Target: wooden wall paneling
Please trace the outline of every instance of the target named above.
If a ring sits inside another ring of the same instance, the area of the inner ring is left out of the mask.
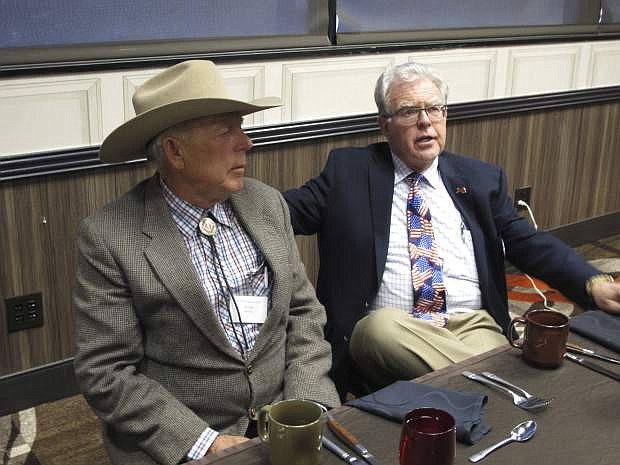
[[[547,121],[554,124],[553,131],[548,133],[554,135],[544,140],[548,150],[555,147],[559,152],[554,156],[558,159],[554,161],[553,157],[547,157],[545,151],[545,164],[548,168],[546,175],[548,184],[541,184],[546,180],[540,179],[541,185],[545,186],[543,201],[551,202],[547,212],[551,220],[548,226],[552,227],[575,222],[581,219],[578,214],[579,203],[591,201],[594,191],[589,191],[582,197],[573,196],[575,183],[578,178],[583,176],[585,172],[579,172],[576,165],[580,158],[586,161],[588,177],[598,180],[599,174],[592,162],[592,152],[580,154],[578,150],[579,143],[584,131],[599,132],[598,129],[587,124],[583,126],[582,108],[578,107],[571,112],[554,112]]]
[[[45,268],[52,280],[49,284],[48,298],[51,308],[56,310],[53,314],[57,321],[46,330],[53,335],[54,360],[73,356],[73,321],[71,309],[71,296],[74,274],[75,241],[77,229],[80,220],[128,190],[136,181],[137,177],[143,177],[152,170],[146,163],[132,168],[120,167],[98,172],[87,172],[79,174],[70,183],[61,177],[52,177],[46,183],[46,209],[49,213],[47,224],[51,246],[45,257],[47,264]]]
[[[575,206],[574,216],[578,219],[590,218],[614,211],[620,211],[620,102],[597,105],[586,107],[581,110],[582,123],[578,142],[575,147],[576,153],[574,182],[571,188]]]
[[[74,272],[75,235],[79,221],[106,203],[125,192],[140,179],[145,178],[152,169],[148,164],[141,164],[62,176],[57,176],[3,184],[0,188],[0,226],[0,255],[2,262],[0,268],[0,298],[5,298],[41,291],[43,298],[44,326],[7,334],[4,313],[1,319],[0,328],[7,337],[0,338],[0,375],[23,370],[73,356],[73,329],[71,307],[71,290]]]
[[[549,229],[620,209],[619,191],[616,187],[620,165],[613,155],[619,153],[620,134],[617,130],[620,125],[620,103],[586,106],[494,118],[484,118],[473,121],[448,123],[447,146],[450,150],[501,166],[507,173],[509,184],[508,189],[511,197],[517,187],[529,185],[533,187],[531,205],[539,227]]]
[[[533,185],[534,181],[531,175],[531,170],[532,157],[528,155],[526,143],[529,126],[528,118],[521,116],[505,116],[494,118],[483,118],[471,121],[448,122],[447,149],[457,153],[500,166],[505,170],[508,178],[508,191],[512,197],[515,186]]]
[[[536,112],[529,114],[527,118],[528,122],[527,132],[522,134],[523,158],[529,161],[527,175],[529,181],[524,184],[533,185],[531,204],[532,209],[540,228],[546,229],[565,223],[571,222],[570,215],[571,205],[567,203],[571,178],[574,174],[572,167],[575,156],[575,150],[580,122],[580,111],[577,107],[574,111],[556,110],[545,112]],[[511,156],[518,157],[518,147],[510,151]],[[519,166],[514,166],[509,175],[519,172]],[[519,185],[513,184],[511,193]]]
[[[77,174],[72,180],[57,176],[46,179],[44,185],[46,192],[44,203],[47,220],[46,228],[49,236],[49,247],[44,257],[46,265],[45,294],[47,304],[46,315],[54,316],[54,322],[48,319],[45,323],[45,331],[49,333],[53,342],[48,362],[73,356],[73,328],[70,296],[73,279],[75,236],[78,223],[84,217],[97,205],[92,173]]]
[[[3,298],[29,294],[42,291],[41,278],[45,273],[43,257],[48,248],[48,237],[43,218],[41,182],[22,182],[16,184],[10,189],[2,189],[2,219],[0,223],[1,253],[3,264],[1,273]],[[6,341],[5,359],[0,368],[4,374],[18,369],[22,366],[30,366],[41,360],[46,359],[52,342],[43,327],[7,334]],[[48,303],[47,295],[43,294],[44,323],[55,319],[45,311]]]

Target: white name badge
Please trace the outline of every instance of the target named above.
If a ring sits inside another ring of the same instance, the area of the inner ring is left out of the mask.
[[[232,318],[232,322],[237,323],[257,323],[261,324],[265,322],[267,316],[268,298],[265,296],[243,296],[235,295],[234,298],[237,304],[236,308],[232,298],[230,299],[229,306],[230,313]],[[239,320],[239,316],[241,316],[241,321]]]

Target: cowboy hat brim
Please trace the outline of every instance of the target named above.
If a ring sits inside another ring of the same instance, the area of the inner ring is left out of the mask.
[[[101,145],[99,156],[102,161],[109,163],[116,163],[138,159],[145,157],[147,144],[156,136],[163,131],[182,122],[201,117],[227,113],[237,113],[241,115],[246,115],[281,105],[280,99],[276,97],[266,97],[248,102],[219,98],[201,98],[179,101],[157,107],[140,114],[118,127],[107,136]]]

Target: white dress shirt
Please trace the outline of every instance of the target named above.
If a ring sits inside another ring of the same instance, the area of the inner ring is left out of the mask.
[[[481,309],[481,296],[471,234],[454,204],[441,178],[438,168],[438,157],[431,166],[423,172],[424,180],[420,182],[421,191],[429,207],[435,240],[442,265],[443,277],[446,290],[446,307],[448,313],[466,312]],[[377,295],[368,310],[372,311],[386,307],[400,308],[410,313],[414,303],[414,295],[411,274],[411,265],[409,256],[406,211],[409,186],[405,178],[413,172],[392,152],[395,170],[388,252],[384,271]]]

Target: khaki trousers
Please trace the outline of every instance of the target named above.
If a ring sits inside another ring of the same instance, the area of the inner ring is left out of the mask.
[[[483,310],[466,313],[451,314],[445,327],[436,327],[426,321],[414,318],[403,310],[391,308],[383,308],[369,314],[357,323],[350,339],[349,350],[351,355],[362,375],[379,387],[385,386],[399,379],[412,379],[434,370],[441,368],[508,343],[500,328],[487,311]]]

